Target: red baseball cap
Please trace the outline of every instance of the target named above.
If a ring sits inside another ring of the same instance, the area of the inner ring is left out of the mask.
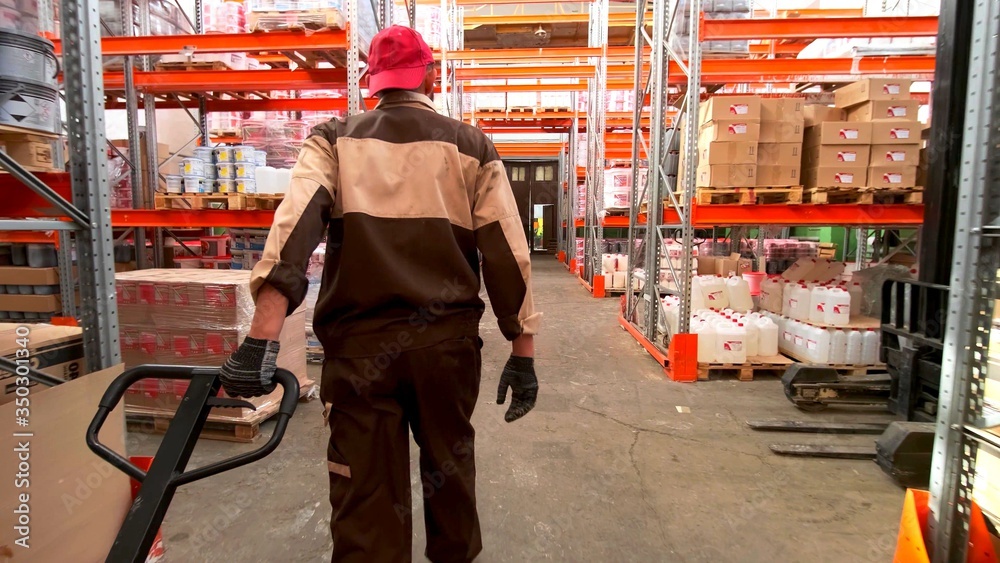
[[[434,63],[432,51],[418,32],[408,27],[397,25],[393,25],[376,34],[371,41],[368,60],[369,84],[369,94],[374,95],[383,90],[390,89],[412,90],[418,88],[423,81],[428,65]]]

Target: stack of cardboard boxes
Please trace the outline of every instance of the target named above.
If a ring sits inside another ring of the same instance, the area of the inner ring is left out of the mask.
[[[250,272],[191,269],[148,269],[116,274],[116,283],[122,356],[127,367],[148,364],[168,364],[218,367],[223,364],[249,331],[254,309],[249,287]],[[304,390],[313,383],[307,379],[305,349],[305,309],[301,308],[287,317],[280,338],[280,351],[276,365],[294,373]],[[175,380],[144,380],[131,388],[126,396],[126,406],[153,411],[173,412],[186,390],[186,382]],[[278,404],[281,394],[280,388],[271,394],[249,400],[259,409]],[[248,409],[227,409],[218,413],[228,418],[252,415]]]
[[[805,112],[806,131],[803,154],[803,176],[806,187],[815,188],[849,187],[854,188],[911,188],[916,186],[917,167],[919,163],[922,125],[915,119],[919,102],[909,99],[909,79],[865,79],[835,91],[835,108],[824,106],[807,106]]]
[[[785,187],[801,185],[802,146],[804,133],[804,97],[784,97],[782,98],[765,98],[761,100],[761,121],[757,162],[757,187]]]
[[[697,187],[720,188],[744,188],[757,186],[758,146],[761,129],[761,99],[756,96],[714,96],[699,107],[699,122]]]
[[[922,126],[917,119],[918,101],[910,99],[910,79],[868,79],[853,83],[834,92],[836,108],[844,109],[849,122],[870,123],[872,128],[867,186],[874,188],[911,188],[916,186],[917,169],[919,164]]]

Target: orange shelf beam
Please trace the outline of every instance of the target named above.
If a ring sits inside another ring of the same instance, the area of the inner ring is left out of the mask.
[[[716,226],[752,226],[759,225],[792,226],[828,225],[835,226],[915,226],[923,224],[924,205],[803,205],[724,205],[692,206],[692,222],[696,228],[708,228]],[[629,217],[606,217],[602,224],[606,227],[628,227]],[[678,224],[680,219],[671,207],[664,211],[663,223]],[[583,227],[583,219],[576,219],[576,227]],[[644,213],[639,221],[646,222]]]
[[[495,145],[499,155],[503,158],[526,157],[556,157],[562,152],[563,144],[558,142],[550,143],[539,142],[537,143],[496,143]]]
[[[851,38],[936,37],[938,30],[937,16],[909,16],[907,17],[812,17],[769,19],[744,19],[710,20],[701,18],[700,37],[704,40],[781,39]]]
[[[307,33],[303,31],[284,31],[226,34],[144,36],[138,37],[103,37],[101,43],[102,56],[151,55],[174,54],[184,52],[210,53],[280,51],[308,52],[313,51],[346,50],[348,43],[346,30],[327,29]],[[57,55],[61,53],[61,40],[53,40]]]
[[[542,47],[540,48],[482,49],[471,49],[452,51],[447,52],[447,60],[473,61],[478,63],[529,60],[536,63],[558,61],[573,61],[601,55],[601,47]],[[607,51],[609,60],[632,62],[635,57],[634,47],[610,46]],[[647,55],[650,49],[646,49]]]
[[[111,214],[113,227],[147,227],[192,228],[226,227],[243,228],[263,228],[270,227],[273,222],[274,211],[241,210],[130,210],[113,209]]]
[[[217,99],[207,100],[206,106],[208,112],[242,112],[265,111],[347,111],[347,98],[288,98],[286,99],[233,99],[227,100]],[[175,100],[168,100],[158,104],[158,109],[171,109],[177,107],[198,108],[198,100],[185,100],[180,104]],[[116,100],[105,104],[105,109],[125,109],[125,102]],[[374,108],[378,100],[374,98],[365,98],[367,108]],[[141,99],[138,108],[142,108]]]
[[[248,70],[244,71],[228,70],[156,71],[134,73],[134,81],[137,88],[152,93],[197,92],[219,91],[236,92],[268,90],[302,90],[341,89],[346,87],[347,76],[346,69],[301,69],[293,70],[274,69],[270,70]],[[106,72],[105,77],[105,90],[110,91],[124,90],[124,74],[120,72]]]

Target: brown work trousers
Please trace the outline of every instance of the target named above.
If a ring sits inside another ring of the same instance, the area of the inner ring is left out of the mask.
[[[482,339],[467,336],[414,350],[389,350],[380,356],[361,358],[327,358],[323,368],[321,396],[327,408],[331,433],[328,450],[334,562],[406,562],[412,559],[411,481],[408,428],[420,449],[420,488],[423,493],[427,546],[425,554],[433,562],[471,562],[482,548],[475,496],[474,430],[470,422],[480,387]]]

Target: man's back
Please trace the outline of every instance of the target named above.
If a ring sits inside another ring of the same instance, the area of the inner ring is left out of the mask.
[[[527,298],[527,247],[521,229],[503,227],[504,221],[517,228],[521,223],[501,162],[492,144],[480,130],[436,113],[427,96],[403,91],[386,94],[375,111],[317,126],[304,147],[292,178],[311,180],[329,188],[329,198],[319,190],[308,202],[298,202],[302,214],[328,213],[326,266],[314,317],[315,330],[327,352],[351,357],[379,353],[388,335],[418,347],[461,336],[476,335],[484,306],[479,296],[479,249],[483,249],[485,268],[493,267],[504,278],[489,289],[497,315],[516,318]],[[300,221],[292,225],[284,246],[316,236],[304,230]]]

